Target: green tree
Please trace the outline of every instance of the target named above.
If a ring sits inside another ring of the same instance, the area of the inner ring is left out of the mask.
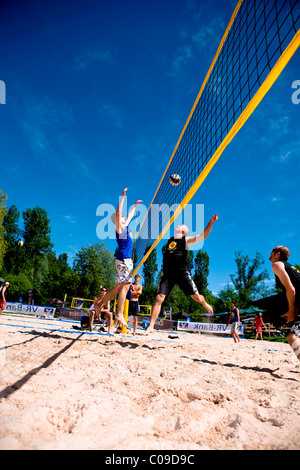
[[[21,231],[18,224],[19,222],[20,213],[15,205],[11,205],[7,211],[7,212],[4,219],[5,233],[5,238],[7,242],[13,245],[17,244],[17,243],[21,236]]]
[[[103,242],[97,242],[94,246],[99,257],[99,261],[103,269],[101,277],[101,285],[105,286],[108,290],[112,288],[115,284],[116,272],[117,274],[115,263],[115,257],[111,251],[107,248]]]
[[[17,274],[8,274],[5,279],[10,282],[10,284],[6,297],[8,301],[18,302],[19,297],[22,296],[24,302],[26,303],[27,299],[28,291],[29,289],[33,290],[33,286],[31,282],[24,273]]]
[[[41,303],[44,298],[43,285],[44,280],[47,275],[49,268],[49,263],[47,255],[52,252],[53,244],[51,243],[50,236],[51,231],[50,226],[50,222],[46,211],[37,206],[35,208],[25,210],[23,213],[24,228],[22,232],[24,242],[24,246],[20,247],[20,252],[23,256],[23,260],[21,268],[22,271],[32,283],[35,296],[35,303]]]
[[[0,271],[2,268],[3,262],[7,246],[7,244],[4,238],[5,230],[4,223],[3,225],[4,219],[7,211],[6,204],[7,196],[0,188]]]
[[[6,272],[9,273],[16,274],[20,272],[25,261],[24,254],[24,249],[18,246],[18,242],[21,237],[21,231],[18,224],[19,222],[20,213],[15,205],[9,206],[9,208],[5,216],[3,224],[5,228],[5,233],[4,237],[7,245],[7,248],[4,259],[4,263]]]
[[[251,304],[251,302],[259,297],[262,291],[266,292],[265,286],[263,281],[270,278],[269,277],[267,270],[263,269],[264,259],[260,253],[256,253],[256,258],[250,259],[248,255],[242,255],[241,251],[235,252],[235,260],[237,268],[236,274],[230,276],[234,289],[238,295],[238,304],[239,308],[244,308]]]
[[[68,265],[67,260],[67,255],[65,254],[61,255],[57,258],[55,254],[52,252],[41,258],[48,261],[44,266],[44,271],[41,277],[40,282],[40,294],[44,303],[48,301],[48,299],[55,298],[63,300],[66,290],[65,275],[67,271],[71,271],[71,269]]]
[[[158,268],[157,261],[157,252],[155,247],[154,249],[150,254],[146,260],[143,265],[143,271],[144,287],[152,287],[156,285],[157,273]],[[148,251],[149,247],[147,247],[144,254]]]
[[[174,314],[181,312],[191,313],[191,303],[192,301],[195,305],[196,303],[190,297],[185,295],[177,285],[175,285],[171,292],[165,301],[163,305],[162,310],[169,310],[169,306],[171,306]]]
[[[35,208],[27,210],[23,212],[24,228],[23,232],[24,244],[26,254],[26,258],[32,260],[33,264],[43,255],[51,252],[53,247],[50,238],[51,229],[50,224],[46,210],[45,210],[37,206]]]
[[[194,262],[195,270],[194,274],[193,279],[200,293],[201,293],[205,296],[207,292],[208,288],[209,263],[209,255],[204,251],[199,250],[196,255],[195,258]]]
[[[227,283],[227,286],[218,293],[219,298],[222,302],[222,311],[228,311],[228,313],[231,309],[231,303],[232,301],[237,303],[238,306],[239,304],[239,296],[236,290]]]
[[[140,304],[153,305],[156,296],[157,284],[157,273],[158,269],[157,258],[157,252],[155,247],[154,250],[150,254],[146,260],[143,265],[143,292],[140,299]],[[145,255],[150,246],[147,246],[144,253]]]
[[[101,284],[109,288],[112,284],[112,280],[115,272],[113,268],[114,266],[114,258],[112,253],[107,250],[103,243],[97,243],[94,245],[89,245],[86,247],[82,247],[75,256],[73,267],[74,272],[79,276],[79,286],[78,284],[76,295],[88,299],[92,299],[99,294]]]

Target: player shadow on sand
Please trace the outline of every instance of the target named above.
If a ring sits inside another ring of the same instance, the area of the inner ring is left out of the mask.
[[[43,369],[47,368],[74,344],[84,333],[83,333],[74,339],[67,345],[58,352],[54,354],[43,362],[41,365],[31,370],[23,376],[24,377],[18,380],[13,384],[8,386],[4,389],[0,391],[0,398],[6,398],[18,390],[29,381],[32,376],[37,374]],[[44,336],[43,333],[39,335]]]
[[[264,372],[268,373],[274,377],[275,378],[293,381],[297,381],[296,379],[283,377],[277,374],[274,373],[279,370],[279,367],[273,370],[269,368],[263,368],[256,366],[251,367],[249,366],[241,366],[236,364],[228,363],[224,363],[202,359],[195,358],[195,359],[190,358],[186,356],[181,356],[181,357],[186,359],[190,359],[195,362],[199,362],[204,364],[215,365],[219,365],[224,367],[233,368],[238,368],[244,370],[252,370],[258,372]]]

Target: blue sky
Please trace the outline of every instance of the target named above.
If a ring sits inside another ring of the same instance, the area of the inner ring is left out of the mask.
[[[119,195],[124,187],[128,187],[128,205],[140,198],[149,205],[189,114],[234,9],[236,1],[204,0],[99,1],[91,0],[42,2],[29,0],[25,2],[11,0],[1,2],[0,29],[1,62],[0,77],[6,84],[6,104],[0,106],[1,189],[8,195],[8,206],[15,204],[20,212],[37,205],[47,210],[51,225],[51,237],[56,253],[67,253],[71,264],[75,253],[83,246],[97,242],[96,227],[100,219],[96,215],[97,206],[105,203],[117,205]],[[292,103],[292,83],[300,78],[300,51],[298,51],[262,102],[225,151],[191,202],[205,205],[205,225],[213,213],[219,213],[219,219],[204,246],[210,257],[209,287],[215,294],[230,281],[229,275],[235,272],[235,252],[240,250],[251,257],[258,251],[264,256],[271,280],[273,276],[268,258],[271,250],[278,243],[290,247],[292,263],[300,263],[299,177],[300,173],[300,105]],[[107,239],[105,245],[113,251],[117,243]]]

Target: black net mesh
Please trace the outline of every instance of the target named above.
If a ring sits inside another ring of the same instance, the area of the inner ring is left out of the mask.
[[[300,0],[244,0],[241,4],[201,94],[197,98],[192,112],[171,159],[165,175],[158,188],[152,204],[166,204],[170,206],[181,203],[232,127],[254,96],[258,91],[268,75],[296,34],[300,26]],[[148,247],[153,245],[155,240],[151,234],[161,233],[163,223],[151,217],[151,206],[147,217],[144,222],[144,233],[148,233],[148,238],[138,236],[135,245],[135,266],[139,266]],[[168,179],[173,173],[181,175],[182,181],[179,186],[172,186]]]

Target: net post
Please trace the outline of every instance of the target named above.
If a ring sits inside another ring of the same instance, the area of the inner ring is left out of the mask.
[[[123,312],[124,318],[128,325],[128,317],[129,305],[129,301],[127,298],[125,301]],[[124,334],[128,334],[128,330],[126,326],[122,325],[121,333]]]

